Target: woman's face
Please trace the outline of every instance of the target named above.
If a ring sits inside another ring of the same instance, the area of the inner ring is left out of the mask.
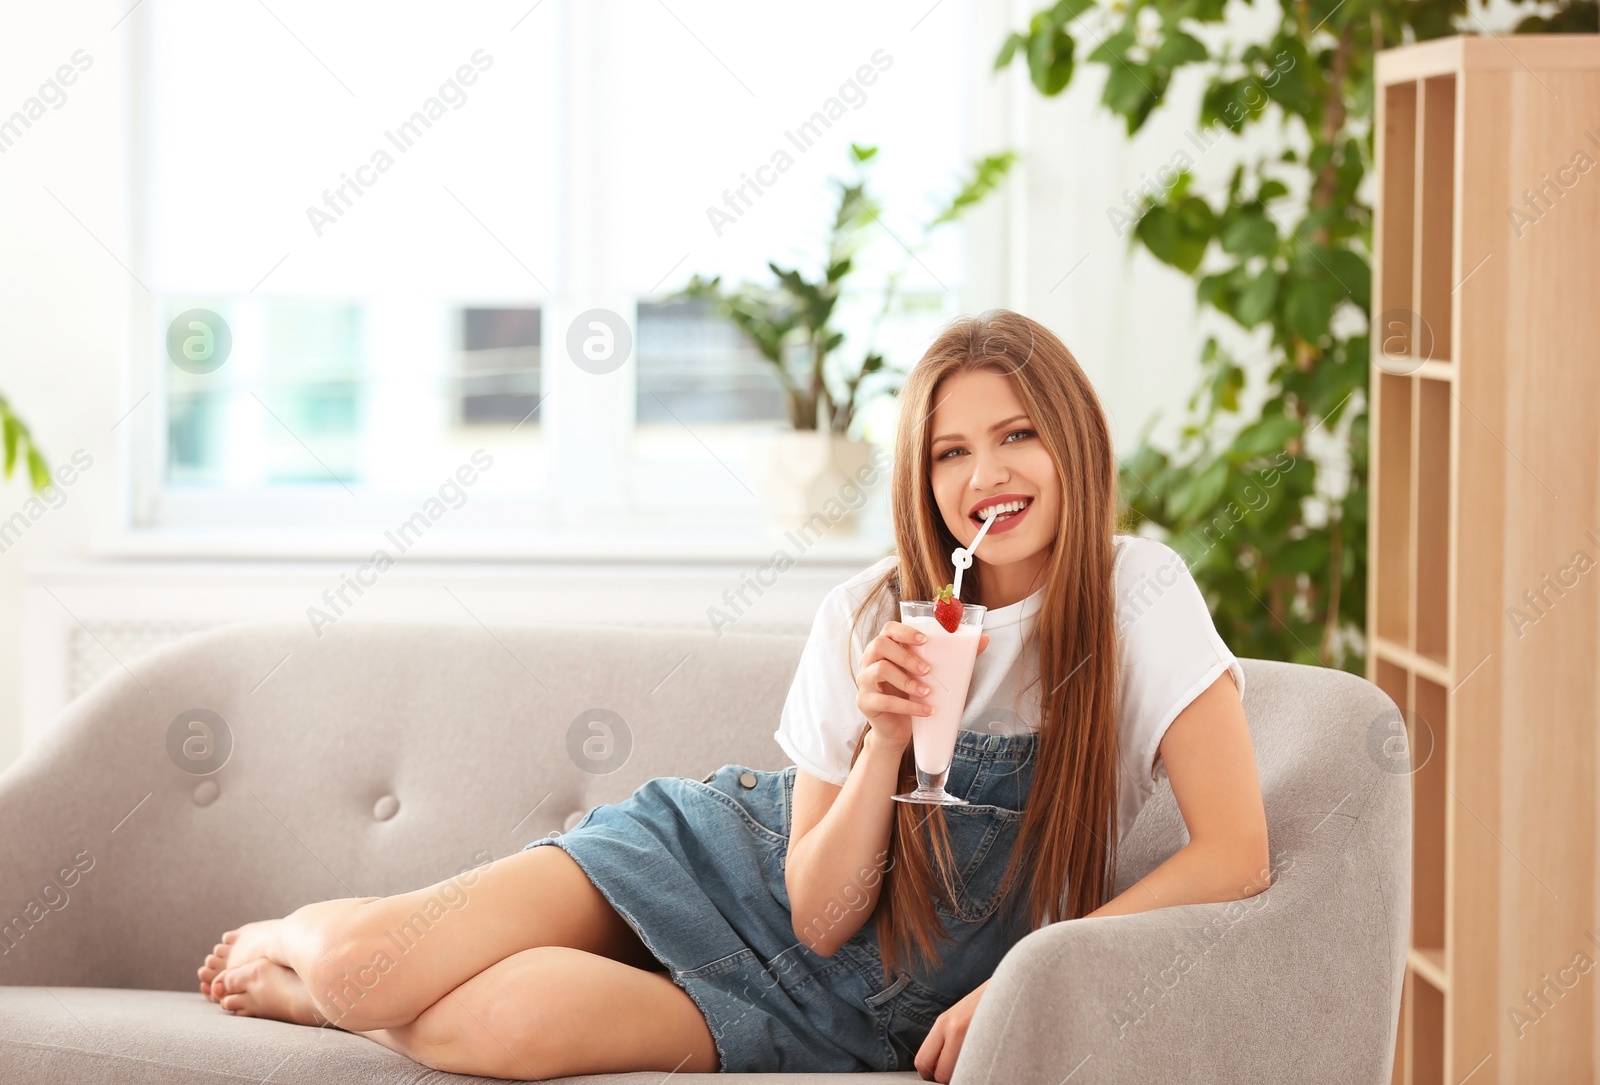
[[[962,546],[969,546],[983,524],[974,514],[983,505],[1027,502],[1023,511],[997,520],[988,529],[979,548],[980,560],[996,566],[1016,564],[1046,552],[1054,543],[1059,517],[1059,483],[1054,463],[1014,391],[1010,377],[996,372],[980,370],[946,376],[935,389],[933,413],[929,421],[931,486],[943,521]]]

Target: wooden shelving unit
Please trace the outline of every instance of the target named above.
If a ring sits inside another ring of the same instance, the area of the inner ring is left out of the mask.
[[[1396,1084],[1595,1083],[1600,1018],[1600,927],[1596,875],[1600,676],[1600,34],[1498,38],[1456,37],[1382,52],[1376,68],[1377,185],[1373,309],[1368,675],[1403,711],[1413,764],[1413,870],[1410,941],[1393,1079]]]

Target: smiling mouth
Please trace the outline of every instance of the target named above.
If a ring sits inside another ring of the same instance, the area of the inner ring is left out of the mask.
[[[995,514],[992,518],[998,523],[1016,516],[1027,510],[1031,506],[1033,499],[1024,499],[1021,508],[1014,511]],[[980,526],[985,522],[985,518],[980,514],[972,514],[968,518]]]

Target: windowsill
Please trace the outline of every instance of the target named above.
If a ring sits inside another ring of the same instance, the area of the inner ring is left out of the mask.
[[[865,565],[885,556],[893,546],[892,534],[864,523],[861,534],[834,527],[816,536],[774,528],[691,530],[661,526],[566,530],[539,529],[451,531],[439,527],[403,550],[380,529],[318,528],[277,529],[161,528],[125,530],[90,548],[85,556],[91,559],[258,561],[368,561],[380,547],[394,559],[409,562],[546,562],[675,563],[682,564],[770,562],[782,551],[788,558]]]

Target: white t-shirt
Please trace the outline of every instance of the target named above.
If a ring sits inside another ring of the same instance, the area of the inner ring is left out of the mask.
[[[1243,668],[1216,631],[1203,596],[1181,557],[1164,543],[1140,536],[1116,535],[1114,573],[1120,658],[1119,683],[1119,733],[1123,773],[1119,786],[1119,837],[1126,834],[1165,770],[1158,760],[1158,746],[1172,720],[1227,669],[1243,694]],[[875,618],[869,611],[846,650],[851,619],[872,583],[899,560],[890,554],[831,590],[818,609],[774,737],[794,764],[820,779],[840,786],[847,780],[852,752],[866,722],[856,706],[857,687],[852,676],[869,642],[896,613],[882,603]],[[986,613],[982,629],[991,639],[976,661],[961,727],[966,730],[1013,734],[1038,729],[1042,713],[1036,624],[1046,591],[1042,587],[1027,598]]]

